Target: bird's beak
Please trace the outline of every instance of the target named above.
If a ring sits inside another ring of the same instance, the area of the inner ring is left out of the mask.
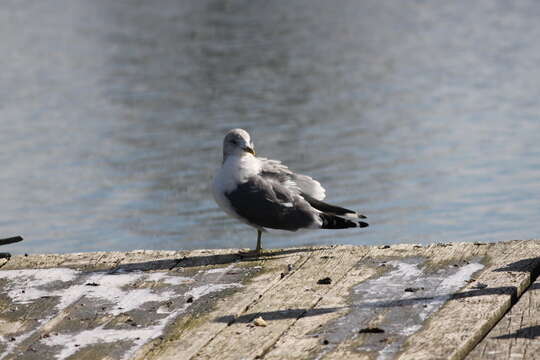
[[[250,153],[255,156],[256,154],[254,149],[250,147],[246,147],[244,148],[243,149],[243,150],[249,153]]]

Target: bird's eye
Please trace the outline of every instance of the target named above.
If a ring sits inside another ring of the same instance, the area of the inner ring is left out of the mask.
[[[234,145],[238,145],[238,144],[237,140],[231,140],[231,143]]]

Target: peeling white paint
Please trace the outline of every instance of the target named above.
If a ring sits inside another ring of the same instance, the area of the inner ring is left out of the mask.
[[[0,360],[2,359],[10,353],[17,345],[31,336],[35,331],[31,331],[29,332],[21,335],[17,337],[16,337],[15,341],[8,341],[10,342],[5,341],[5,337],[2,337],[2,342],[4,342],[6,346],[6,348],[3,354],[0,354]]]
[[[134,309],[149,301],[159,301],[175,295],[169,292],[162,292],[158,294],[146,288],[124,290],[124,288],[141,281],[161,282],[171,285],[177,285],[194,281],[190,278],[169,275],[165,273],[149,273],[139,272],[116,274],[108,274],[104,272],[97,272],[85,278],[84,283],[74,284],[66,288],[55,290],[46,290],[42,288],[56,281],[65,282],[72,281],[81,275],[80,271],[67,268],[53,268],[51,269],[17,270],[10,270],[0,271],[0,277],[11,280],[8,285],[8,295],[14,303],[25,304],[36,300],[44,296],[52,296],[59,297],[60,301],[57,308],[64,309],[82,296],[107,301],[118,305],[116,309],[110,310],[110,314],[114,315]],[[85,284],[95,284],[98,286],[89,286]]]
[[[230,264],[229,266],[225,267],[216,268],[205,270],[201,270],[201,272],[205,272],[208,274],[212,274],[219,273],[223,275],[228,272],[234,268],[234,264]]]
[[[49,346],[59,345],[63,346],[61,352],[57,355],[57,359],[62,360],[66,359],[77,352],[78,350],[87,346],[99,343],[111,343],[117,341],[132,340],[133,344],[129,350],[124,354],[123,359],[128,359],[143,345],[149,341],[161,335],[166,326],[175,318],[186,310],[191,305],[187,302],[185,305],[172,311],[167,311],[166,307],[162,306],[157,309],[155,313],[162,314],[169,314],[168,316],[158,321],[156,325],[150,326],[145,328],[127,329],[105,329],[101,326],[91,330],[86,330],[76,334],[62,334],[44,339],[41,341]],[[208,284],[195,288],[184,296],[193,296],[194,300],[211,293],[234,287],[239,287],[242,285],[235,283],[229,284]],[[161,301],[174,298],[175,295],[163,298],[163,292],[161,295]]]
[[[67,268],[50,268],[48,269],[33,269],[11,270],[4,270],[0,271],[0,277],[6,279],[28,282],[35,285],[40,285],[47,284],[54,281],[61,281],[65,282],[73,280],[77,277],[80,272],[79,271]]]
[[[233,283],[231,284],[206,284],[195,288],[186,293],[186,296],[192,296],[195,300],[210,293],[219,291],[235,287],[239,287],[242,285],[234,283]]]
[[[440,289],[447,289],[449,288],[454,289],[456,285],[464,285],[472,276],[476,272],[484,268],[484,265],[479,263],[470,263],[461,267],[458,272],[449,276],[445,277],[439,286]]]
[[[181,308],[169,313],[170,315],[158,321],[156,325],[143,328],[139,328],[126,330],[122,329],[105,329],[103,325],[90,330],[85,330],[78,333],[70,334],[59,334],[55,336],[51,336],[42,340],[43,343],[50,346],[62,346],[61,352],[56,355],[57,359],[62,360],[66,359],[75,354],[81,349],[91,345],[102,343],[113,343],[119,341],[132,341],[132,346],[124,354],[122,359],[130,359],[140,347],[149,341],[161,335],[164,329],[168,323],[186,310],[189,305],[188,303]]]
[[[86,297],[105,301],[115,305],[113,309],[108,309],[107,312],[112,315],[115,315],[135,309],[148,302],[155,301],[159,301],[170,298],[174,296],[174,292],[166,291],[158,293],[148,288],[138,288],[128,289],[139,281],[147,281],[147,274],[136,272],[135,273],[113,274],[101,275],[103,274],[97,274],[90,276],[85,283],[97,283],[99,286],[76,285],[68,288],[65,294],[72,298],[69,294],[84,294]]]
[[[216,268],[207,270],[206,272],[210,274],[215,273],[223,273],[228,271],[230,269],[227,267],[225,268]]]
[[[171,276],[169,275],[165,272],[154,272],[152,273],[147,273],[146,276],[145,281],[152,281],[157,282],[161,281],[166,284],[171,285],[178,285],[190,283],[194,281],[192,278],[180,276]]]
[[[9,280],[8,287],[8,295],[14,302],[23,304],[28,303],[44,296],[50,295],[49,291],[41,290],[40,288],[55,281],[66,282],[74,280],[80,273],[75,270],[64,268],[54,268],[52,269],[35,269],[13,270],[8,270],[0,271],[0,278]]]
[[[34,269],[12,270],[4,270],[0,271],[0,278],[8,280],[7,287],[7,294],[15,304],[26,304],[36,300],[44,296],[51,296],[51,292],[40,288],[58,281],[61,282],[68,282],[78,278],[79,272],[75,270],[66,268],[53,268],[51,269]],[[19,344],[31,336],[38,329],[33,329],[26,333],[16,336],[14,341],[7,342],[4,337],[2,340],[6,346],[4,353],[0,355],[0,360],[6,356]],[[51,316],[41,319],[40,324],[45,323],[53,317]]]
[[[457,290],[466,285],[466,281],[470,279],[474,273],[482,269],[484,265],[477,263],[470,263],[464,266],[463,266],[454,274],[444,277],[435,291],[439,294],[434,300],[424,305],[426,305],[419,315],[422,320],[426,319],[433,313],[441,307],[444,303],[450,299],[452,293]]]
[[[410,318],[398,328],[393,328],[391,333],[407,338],[421,329],[423,322],[439,309],[445,302],[449,300],[453,293],[466,285],[466,280],[470,279],[474,273],[482,269],[484,265],[477,263],[472,263],[459,267],[454,274],[444,270],[429,274],[424,273],[419,263],[410,263],[396,260],[390,261],[386,265],[394,266],[393,270],[378,278],[361,284],[354,289],[355,294],[364,294],[368,301],[364,302],[364,306],[372,304],[373,308],[396,301],[395,307],[389,307],[390,311],[399,311],[399,307],[406,305],[397,305],[400,301],[406,304],[407,298],[415,301],[408,306],[413,307],[419,319],[419,323]],[[396,341],[382,348],[377,359],[382,360],[393,358],[402,342]],[[416,292],[404,292],[404,287],[417,287],[424,290]],[[423,296],[426,300],[420,300]]]
[[[85,273],[67,268],[55,268],[53,269],[9,270],[0,271],[0,278],[9,280],[6,285],[7,294],[15,304],[28,304],[44,296],[58,297],[59,301],[56,307],[56,313],[40,320],[40,326],[16,337],[15,341],[6,342],[4,337],[0,339],[7,347],[5,353],[0,355],[0,360],[14,350],[16,346],[40,329],[47,322],[83,297],[113,305],[103,308],[104,313],[114,316],[139,308],[149,302],[164,302],[191,295],[194,301],[205,295],[226,289],[243,286],[237,283],[212,283],[194,287],[187,294],[177,293],[166,286],[139,287],[141,283],[152,282],[175,286],[194,283],[195,279],[187,277],[170,275],[165,272],[121,272],[113,273],[99,272]],[[166,306],[160,306],[156,311],[157,319],[151,326],[126,329],[105,329],[106,325],[76,333],[54,334],[41,340],[43,344],[62,347],[56,358],[62,360],[71,356],[84,347],[98,343],[108,343],[124,340],[131,341],[132,345],[123,357],[128,360],[141,346],[156,337],[161,335],[167,324],[187,309],[193,303],[186,303],[179,308],[170,309]],[[230,266],[221,271],[213,268],[210,273],[224,273]],[[54,289],[50,289],[51,283],[58,282]]]
[[[372,278],[358,284],[352,289],[350,311],[345,315],[332,321],[317,332],[319,335],[323,334],[330,344],[338,344],[348,339],[353,339],[358,336],[359,329],[370,326],[376,326],[384,330],[384,335],[375,335],[367,337],[357,349],[378,354],[377,360],[383,360],[392,359],[396,357],[407,338],[420,330],[427,319],[431,316],[454,294],[464,287],[475,272],[481,270],[484,266],[479,263],[471,263],[461,266],[450,266],[434,271],[422,265],[427,260],[423,258],[407,258],[399,260],[394,260],[383,263],[388,271],[381,276]],[[336,346],[328,345],[316,358],[321,359]],[[392,342],[380,342],[384,338],[392,338]]]

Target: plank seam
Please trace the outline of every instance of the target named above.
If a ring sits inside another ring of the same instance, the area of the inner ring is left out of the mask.
[[[310,308],[302,312],[280,335],[273,343],[263,350],[262,354],[258,355],[255,359],[263,359],[270,350],[272,350],[276,343],[302,318],[308,311],[313,309],[317,307],[317,305],[321,302],[325,295],[326,295],[336,288],[339,283],[349,274],[352,269],[354,269],[357,264],[368,256],[370,252],[368,252],[359,259],[358,262],[353,265],[337,280],[333,286],[328,289],[328,291],[321,296],[319,298]]]
[[[266,293],[278,285],[286,278],[290,275],[300,270],[314,255],[314,251],[312,251],[300,265],[294,266],[292,271],[290,272],[284,277],[280,279],[273,285],[264,290],[260,295],[244,308],[238,315],[233,318],[231,322],[227,323],[227,326],[222,329],[214,334],[206,343],[201,346],[197,352],[205,348],[209,344],[220,334],[228,327],[235,323],[237,318],[246,312],[254,305],[259,302],[263,298]],[[188,359],[189,360],[195,359],[197,357],[197,353]],[[264,263],[269,260],[263,259]]]
[[[468,351],[466,351],[460,359],[465,359],[485,338],[492,330],[512,309],[515,305],[521,298],[530,288],[538,278],[540,274],[540,263],[530,271],[530,275],[528,277],[528,282],[524,290],[519,295],[517,286],[515,290],[510,296],[510,304],[501,316],[495,321],[493,325],[486,329],[484,333],[470,348]]]
[[[71,307],[85,296],[85,294],[82,294],[64,309],[56,314],[47,321],[39,325],[36,329],[32,331],[32,335],[28,338],[30,338],[34,336],[39,333],[50,324],[55,322],[55,321],[71,311]],[[116,262],[114,266],[110,270],[103,273],[102,276],[108,273],[113,273],[118,270],[120,263],[126,258],[124,257]],[[32,343],[24,344],[20,343],[20,348],[27,352],[32,345]],[[98,261],[96,260],[92,265],[97,265]],[[64,262],[63,262],[57,266],[61,266]],[[23,319],[27,320],[26,315]],[[100,260],[103,256],[99,258]],[[86,274],[81,275],[85,276]]]

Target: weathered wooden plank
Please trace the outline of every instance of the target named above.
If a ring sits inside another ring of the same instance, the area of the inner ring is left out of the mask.
[[[98,252],[82,253],[60,254],[42,254],[20,255],[12,257],[1,269],[4,270],[29,269],[41,269],[63,267],[72,268],[84,271],[103,270],[108,270],[113,268],[123,261],[127,264],[131,262],[138,263],[153,259],[180,259],[190,253],[187,251],[175,251],[136,250],[127,252]],[[221,251],[216,251],[217,255]]]
[[[540,252],[540,244],[534,241],[522,242],[494,243],[488,247],[488,260],[486,269],[477,277],[477,281],[470,284],[456,294],[433,316],[429,319],[423,329],[410,337],[405,344],[405,349],[399,359],[460,359],[465,357],[476,344],[503,315],[511,307],[512,299],[521,294],[531,281],[531,272],[535,272],[540,265],[540,258],[533,256]]]
[[[323,325],[339,318],[344,318],[350,310],[348,297],[350,291],[353,286],[377,274],[381,269],[374,264],[363,264],[357,267],[353,267],[340,279],[336,279],[335,283],[330,286],[328,292],[322,295],[320,299],[313,308],[308,310],[287,330],[264,356],[264,360],[305,359],[308,355],[324,354],[328,345],[328,340],[321,328]]]
[[[199,359],[243,359],[261,357],[269,350],[280,337],[300,317],[315,306],[320,299],[331,290],[326,281],[318,282],[324,278],[339,279],[349,272],[352,268],[367,252],[367,248],[356,248],[348,246],[340,246],[333,248],[315,251],[306,263],[297,271],[288,276],[269,291],[265,293],[263,297],[208,343],[194,358]],[[253,321],[256,317],[262,317],[266,322],[268,326],[254,326]],[[229,319],[223,319],[220,321],[229,321]]]
[[[419,281],[426,287],[435,283],[448,274],[457,273],[461,266],[469,267],[463,258],[477,257],[485,251],[472,244],[459,244],[457,245],[436,245],[425,247],[414,245],[402,245],[387,247],[370,247],[369,253],[349,272],[336,285],[312,310],[313,316],[303,316],[287,331],[264,357],[266,359],[302,359],[306,357],[339,359],[348,358],[360,359],[373,357],[376,349],[384,349],[387,356],[399,349],[396,335],[403,326],[421,326],[423,318],[416,319],[416,323],[411,319],[426,300],[412,300],[404,290],[412,284],[412,280]],[[382,322],[387,333],[376,335],[376,347],[367,340],[375,335],[363,335],[359,334],[359,330],[374,327]],[[398,276],[386,276],[394,267],[399,271],[401,264],[407,265],[409,270],[416,270],[417,274],[411,279],[404,279],[397,270]],[[438,271],[434,279],[424,275],[417,266],[425,272]],[[416,305],[415,309],[405,310],[405,305]],[[394,344],[386,343],[388,337],[393,338]],[[451,268],[446,272],[440,273],[442,267]],[[433,312],[437,309],[431,304],[429,309]],[[325,314],[324,312],[329,309],[336,309]],[[393,326],[399,329],[390,329],[386,326]],[[429,290],[423,291],[424,298]],[[354,291],[361,292],[355,296]],[[421,309],[425,314],[427,309]]]
[[[154,251],[134,251],[127,253],[96,253],[61,255],[35,255],[13,257],[0,268],[0,356],[9,359],[77,358],[86,359],[208,359],[212,358],[229,359],[300,359],[307,358],[340,359],[396,358],[415,359],[462,358],[502,316],[511,303],[512,298],[520,295],[540,266],[540,245],[535,241],[491,244],[438,244],[424,247],[413,245],[398,245],[387,247],[356,247],[346,246],[273,250],[258,260],[238,254],[238,250]],[[519,324],[520,317],[509,312],[506,333],[494,337],[504,336],[511,329],[530,328],[527,336],[532,336],[538,324]],[[512,341],[512,347],[536,350],[529,339],[513,339],[497,338],[495,342]],[[524,315],[528,310],[526,300],[525,294],[514,311]],[[464,287],[464,281],[481,267],[480,261],[486,267],[475,275],[475,281]],[[267,326],[255,326],[252,321],[261,315]],[[486,337],[483,353],[491,351]],[[528,304],[536,304],[533,296]],[[531,320],[538,316],[531,312]]]
[[[272,288],[298,270],[312,254],[313,250],[309,248],[299,249],[275,250],[267,251],[265,256],[260,259],[252,259],[241,266],[262,267],[260,273],[248,280],[243,289],[229,296],[219,299],[214,306],[203,313],[195,313],[177,320],[160,339],[148,345],[137,354],[137,359],[188,359],[192,357],[232,322],[235,318],[239,316],[249,308]]]
[[[413,257],[409,256],[388,261],[380,255],[376,257],[388,270],[380,276],[369,280],[354,287],[351,297],[351,312],[339,322],[341,328],[349,328],[349,335],[344,336],[342,329],[331,331],[327,336],[331,342],[327,345],[330,349],[322,358],[327,359],[369,359],[381,356],[385,358],[395,358],[401,350],[406,339],[422,327],[426,319],[435,314],[448,298],[450,294],[464,286],[464,280],[469,279],[472,274],[483,266],[473,259],[479,254],[473,246],[455,246],[435,247],[417,248],[415,252],[424,256]],[[456,252],[456,248],[469,251]],[[354,335],[350,336],[350,330],[354,330]]]
[[[224,290],[237,288],[242,280],[250,277],[261,270],[255,266],[261,261],[239,255],[237,250],[195,250],[191,252],[153,252],[137,251],[126,253],[80,254],[65,256],[51,256],[51,262],[39,256],[22,259],[10,265],[12,271],[28,265],[43,268],[29,271],[47,274],[43,272],[71,271],[72,281],[62,281],[62,288],[56,290],[45,299],[34,299],[30,305],[41,309],[33,320],[33,327],[29,328],[29,321],[23,321],[18,330],[25,330],[16,334],[5,326],[10,336],[16,335],[17,339],[6,352],[6,359],[66,358],[76,354],[77,358],[102,359],[131,358],[137,350],[143,355],[155,348],[155,343],[168,343],[170,339],[163,335],[167,327],[179,329],[169,325],[176,319],[177,325],[184,323],[181,318],[197,318],[203,312],[208,312],[217,298],[212,295]],[[272,251],[268,258],[270,262],[281,263],[281,267],[274,270],[287,271],[287,265],[307,250]],[[49,266],[76,266],[76,271],[63,267],[50,269]],[[257,292],[247,293],[254,298],[258,296]],[[28,315],[31,311],[24,309],[24,314]]]
[[[70,269],[55,269],[39,271],[36,267],[54,267],[63,261],[64,256],[58,255],[53,255],[48,258],[44,256],[15,256],[1,269],[0,286],[2,290],[0,294],[1,303],[0,320],[5,326],[0,330],[0,335],[8,341],[2,343],[3,347],[0,358],[15,358],[17,354],[21,355],[21,349],[24,348],[24,353],[31,355],[35,352],[25,344],[43,324],[56,316],[58,301],[56,297],[49,295],[50,291],[60,292],[68,288],[77,282],[80,274]],[[94,264],[99,257],[92,254],[80,257],[87,264]],[[52,281],[54,284],[47,290],[41,290],[42,286]]]
[[[508,245],[460,244],[441,244],[424,247],[406,245],[372,248],[366,259],[359,264],[359,268],[366,274],[366,269],[375,270],[368,262],[370,258],[378,261],[396,258],[405,259],[418,257],[428,259],[421,267],[423,273],[416,280],[427,287],[411,296],[406,296],[383,289],[378,289],[376,296],[370,295],[360,303],[351,297],[344,303],[344,298],[347,287],[351,288],[355,284],[357,290],[367,291],[379,281],[383,279],[387,287],[392,288],[392,277],[377,278],[380,274],[365,282],[365,286],[354,282],[353,277],[345,276],[341,290],[336,287],[335,292],[338,299],[333,303],[338,310],[334,313],[299,319],[280,339],[273,348],[266,354],[264,358],[287,359],[303,358],[308,354],[316,358],[335,359],[349,358],[356,359],[369,359],[384,353],[385,358],[392,358],[398,355],[402,348],[401,342],[425,323],[425,317],[437,318],[438,314],[434,313],[447,299],[450,295],[464,285],[464,280],[480,267],[468,262],[485,258],[486,263],[490,254],[495,257],[501,256],[496,247],[504,248]],[[352,334],[351,330],[368,329],[384,331],[384,333],[376,333]],[[324,297],[314,309],[327,307]],[[430,292],[428,286],[435,285],[440,291]],[[319,320],[334,319],[321,327]],[[367,305],[369,310],[363,313],[358,309]],[[449,287],[452,276],[456,282],[454,287]],[[440,339],[444,338],[444,333],[435,332]],[[349,307],[348,314],[343,316],[344,311]],[[373,301],[379,295],[381,300]],[[473,286],[479,286],[476,281]],[[529,268],[533,263],[524,267]]]
[[[472,351],[466,358],[467,360],[486,359],[496,358],[497,359],[534,359],[540,357],[540,280],[536,280],[522,295],[519,300],[510,310]]]
[[[12,277],[12,283],[4,283],[7,291],[3,292],[3,310],[0,314],[0,319],[6,324],[17,324],[9,326],[6,332],[0,332],[4,337],[9,339],[2,356],[8,358],[29,359],[43,356],[48,352],[36,351],[41,347],[40,340],[46,337],[58,327],[67,322],[78,324],[84,324],[72,312],[80,306],[85,292],[93,287],[84,285],[89,281],[94,282],[113,268],[120,269],[118,265],[130,266],[142,259],[149,261],[158,258],[162,262],[174,257],[175,252],[154,252],[135,251],[126,253],[115,252],[107,253],[86,253],[63,255],[44,255],[22,256],[15,257],[0,270],[4,277]],[[146,262],[141,262],[138,266],[143,270],[146,266]]]

